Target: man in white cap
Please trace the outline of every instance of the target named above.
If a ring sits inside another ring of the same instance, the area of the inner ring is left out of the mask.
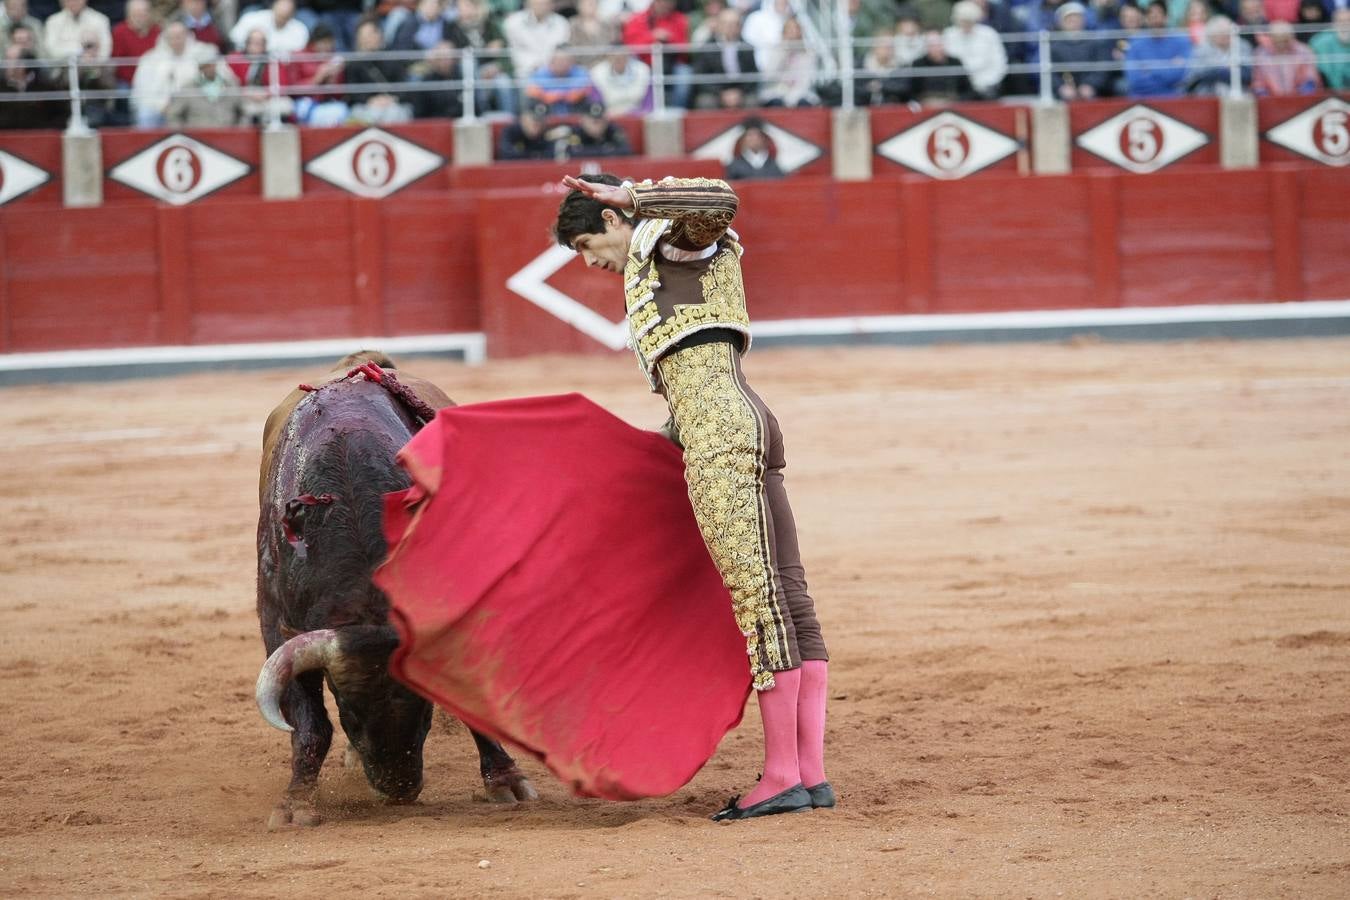
[[[1052,75],[1052,86],[1056,96],[1066,102],[1099,97],[1104,93],[1110,73],[1105,67],[1097,69],[1091,67],[1111,61],[1110,48],[1106,42],[1084,31],[1087,11],[1083,4],[1071,0],[1058,7],[1055,18],[1058,29],[1063,36],[1050,41],[1051,59],[1055,69]]]

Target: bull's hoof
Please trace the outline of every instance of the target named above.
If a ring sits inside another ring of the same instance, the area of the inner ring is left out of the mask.
[[[527,777],[515,765],[507,769],[485,775],[483,779],[488,802],[506,804],[539,800],[539,795]]]
[[[317,826],[322,820],[312,803],[305,801],[289,799],[285,799],[274,808],[270,814],[267,827],[269,831],[274,831]]]
[[[415,804],[419,793],[404,794],[400,795],[388,795],[377,790],[375,793],[381,803],[390,806],[407,806]]]

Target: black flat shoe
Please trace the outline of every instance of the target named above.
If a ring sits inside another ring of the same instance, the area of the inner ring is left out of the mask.
[[[752,806],[743,809],[738,806],[739,795],[732,797],[724,808],[711,816],[712,821],[731,821],[794,812],[806,811],[812,808],[811,796],[800,783],[792,787]]]
[[[823,782],[813,787],[806,788],[813,808],[833,808],[836,804],[836,795],[829,782]]]

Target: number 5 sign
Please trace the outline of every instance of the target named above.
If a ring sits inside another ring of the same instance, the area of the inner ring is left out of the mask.
[[[310,160],[304,168],[308,173],[346,191],[364,197],[383,198],[442,167],[446,162],[445,158],[410,141],[377,128],[368,128]]]
[[[1076,139],[1077,146],[1122,169],[1141,174],[1155,172],[1204,147],[1209,141],[1209,135],[1185,123],[1144,105],[1136,104],[1080,134]]]
[[[875,152],[896,163],[934,178],[955,179],[967,176],[999,162],[1017,151],[1020,144],[1006,135],[952,112],[942,112],[878,144]]]
[[[1338,98],[1330,98],[1294,116],[1266,132],[1266,139],[1289,150],[1330,166],[1350,166],[1350,105]]]

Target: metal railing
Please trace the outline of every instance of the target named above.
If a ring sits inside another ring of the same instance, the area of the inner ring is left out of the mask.
[[[215,58],[217,66],[266,63],[269,74],[266,85],[229,85],[209,95],[256,100],[264,93],[269,100],[266,127],[279,126],[286,99],[362,98],[389,93],[401,99],[420,92],[459,92],[462,120],[479,118],[481,96],[501,88],[516,97],[527,90],[532,80],[524,76],[482,78],[478,67],[488,63],[510,63],[510,49],[479,51],[467,47],[454,53],[459,76],[439,78],[425,67],[417,79],[383,83],[283,84],[283,68],[299,63],[323,63],[337,54],[303,54],[252,56],[236,54]],[[1007,62],[1004,76],[1033,76],[1038,83],[1034,94],[1021,94],[1022,99],[1054,102],[1054,75],[1177,69],[1186,64],[1171,60],[1056,63],[1051,47],[1058,41],[1098,40],[1104,43],[1150,35],[1191,36],[1184,28],[1160,31],[1017,32],[999,35],[1004,47],[1034,46],[1037,58],[1030,62]],[[810,53],[813,59],[813,88],[828,88],[828,104],[851,108],[857,103],[856,86],[873,78],[901,78],[917,81],[970,74],[965,66],[904,65],[882,70],[855,65],[855,54],[889,43],[889,39],[836,40],[832,55],[823,52],[819,40],[779,45],[779,51]],[[578,61],[603,59],[618,52],[650,56],[652,111],[659,115],[670,111],[667,90],[696,91],[710,86],[741,85],[762,90],[775,86],[781,73],[759,72],[745,74],[697,73],[691,68],[666,73],[667,62],[723,51],[716,43],[571,48],[567,51]],[[141,57],[88,61],[73,57],[66,60],[10,60],[0,66],[0,78],[9,79],[16,68],[63,72],[67,86],[36,90],[0,92],[0,103],[61,101],[70,103],[68,131],[88,131],[86,112],[90,104],[137,99],[134,87],[89,87],[81,84],[81,72],[110,72],[120,66],[135,66]],[[1232,28],[1227,58],[1228,90],[1239,95],[1246,84],[1245,72],[1263,66],[1263,61],[1244,57],[1242,37],[1269,33],[1267,28]],[[384,51],[373,53],[342,53],[345,62],[429,63],[428,51]],[[172,87],[170,95],[189,99],[207,97],[209,92],[190,86]],[[1350,62],[1350,53],[1319,57],[1316,64]],[[1295,35],[1323,29],[1294,25]],[[840,20],[835,31],[847,24]]]

